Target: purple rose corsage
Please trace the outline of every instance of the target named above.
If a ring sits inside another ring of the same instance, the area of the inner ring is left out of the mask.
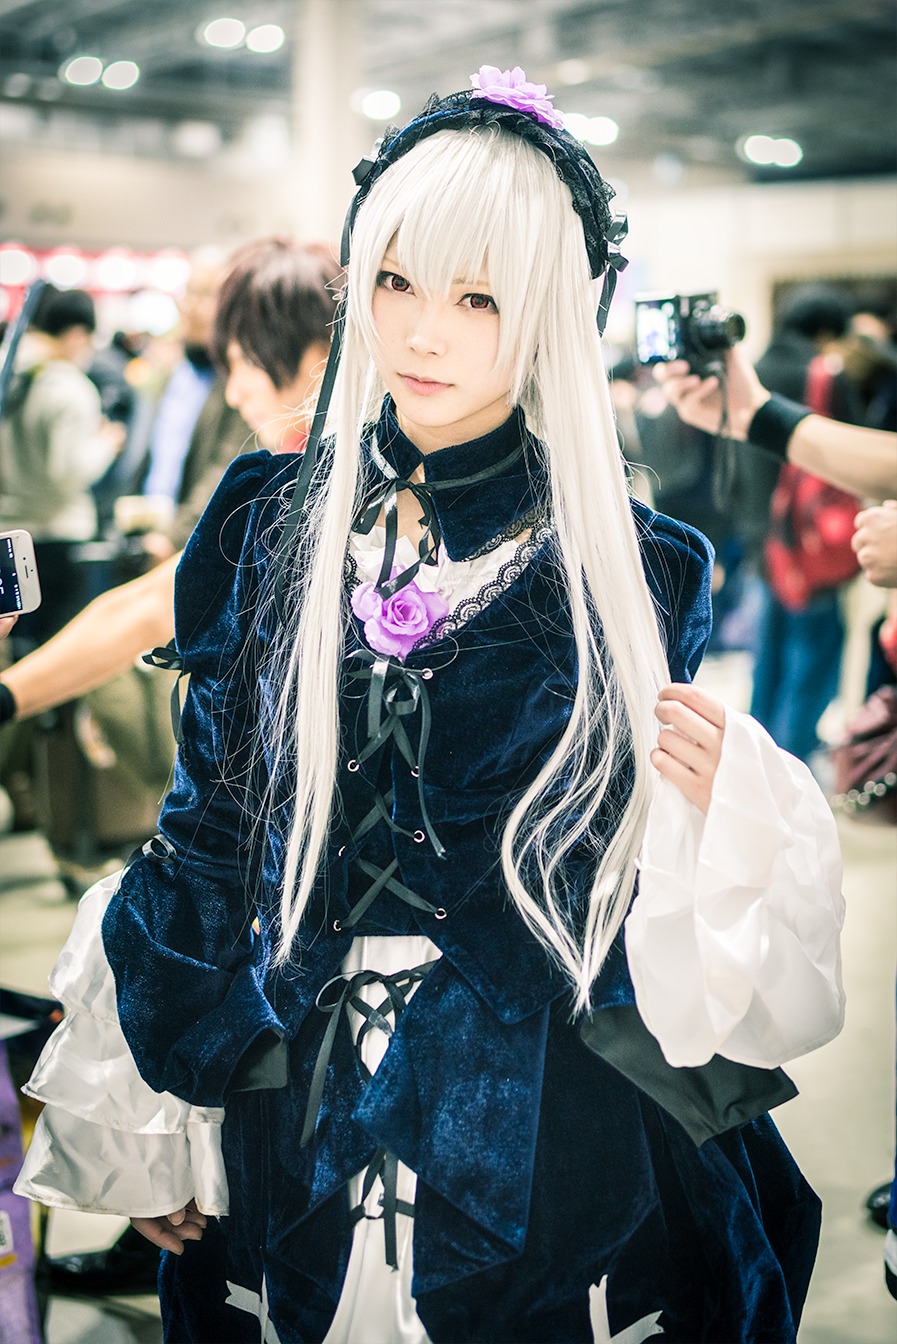
[[[372,649],[383,654],[404,659],[416,643],[432,629],[436,622],[448,613],[448,604],[436,591],[425,591],[413,579],[389,598],[384,598],[377,592],[375,583],[365,582],[353,591],[351,602],[353,611],[364,623],[365,638]]]
[[[563,115],[552,106],[553,95],[548,95],[546,86],[534,84],[526,80],[525,72],[517,65],[511,70],[500,71],[497,67],[482,65],[477,74],[470,76],[473,86],[485,100],[501,104],[532,115],[539,121],[556,129],[564,128]]]

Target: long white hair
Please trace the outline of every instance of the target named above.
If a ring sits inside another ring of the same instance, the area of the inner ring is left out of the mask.
[[[512,403],[522,406],[528,427],[545,448],[550,494],[546,500],[572,619],[578,670],[568,725],[545,766],[513,808],[504,828],[501,853],[504,878],[520,915],[570,977],[581,1010],[629,905],[651,788],[650,752],[655,740],[654,702],[668,674],[652,601],[643,572],[596,326],[598,283],[590,278],[581,222],[548,157],[511,133],[494,128],[439,132],[423,140],[382,174],[359,210],[353,238],[343,353],[329,418],[331,437],[295,557],[296,602],[274,658],[283,693],[273,729],[276,770],[285,771],[296,806],[285,854],[278,961],[290,960],[338,804],[335,789],[339,749],[338,691],[346,612],[344,569],[348,537],[360,494],[358,441],[376,417],[385,391],[372,358],[377,338],[370,308],[386,247],[395,237],[399,267],[420,293],[448,293],[456,278],[487,275],[500,315],[499,364],[507,371]],[[586,917],[571,910],[562,878],[565,856],[596,835],[599,813],[608,844],[592,846],[596,864]],[[632,762],[630,796],[613,802],[612,777],[627,759]]]

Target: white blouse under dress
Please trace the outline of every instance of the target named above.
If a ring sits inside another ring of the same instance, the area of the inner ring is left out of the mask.
[[[781,751],[757,722],[727,708],[723,749],[706,818],[667,780],[658,779],[640,857],[640,888],[624,927],[627,956],[639,1012],[673,1066],[699,1065],[716,1053],[753,1066],[776,1067],[823,1044],[837,1034],[844,1016],[838,936],[843,918],[840,848],[831,811],[805,764]],[[170,1094],[157,1094],[139,1077],[118,1022],[114,981],[103,951],[100,924],[119,877],[112,874],[93,887],[80,902],[74,927],[49,980],[52,994],[66,1006],[66,1018],[48,1042],[24,1091],[45,1104],[15,1190],[47,1205],[134,1216],[161,1216],[192,1200],[206,1216],[224,1216],[229,1206],[220,1142],[222,1109],[194,1107]],[[397,1274],[386,1264],[376,1185],[367,1199],[372,1218],[357,1222],[344,1289],[326,1344],[428,1344],[410,1293],[412,1270],[412,1220],[399,1214]],[[516,577],[544,537],[538,528],[466,561],[452,562],[440,546],[435,566],[421,567],[419,582],[441,594],[449,609],[443,625],[461,624]],[[390,973],[440,956],[437,947],[422,937],[357,937],[342,967],[347,975],[363,968]],[[376,581],[383,553],[384,531],[375,527],[368,537],[352,535],[351,558],[358,581]],[[229,1284],[232,1305],[259,1315],[262,1344],[279,1344],[262,1293]],[[592,1330],[596,1344],[611,1344],[603,1280],[591,1289]],[[387,1038],[370,1030],[361,1043],[364,1062],[373,1073],[386,1051]],[[661,1331],[654,1313],[625,1330],[626,1344],[636,1344]],[[413,1203],[415,1174],[400,1164],[398,1198]],[[400,538],[395,559],[403,568],[417,558],[410,542]],[[348,1194],[354,1206],[360,1195],[360,1173]],[[371,1005],[380,991],[375,984],[361,991]]]

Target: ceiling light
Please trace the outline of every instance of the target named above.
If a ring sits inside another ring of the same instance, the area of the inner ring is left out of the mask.
[[[92,56],[79,56],[66,63],[62,71],[63,78],[71,85],[80,86],[88,86],[96,83],[100,78],[103,72],[103,63],[99,58]]]
[[[738,148],[741,155],[750,162],[762,166],[773,165],[779,167],[794,167],[801,161],[803,154],[801,147],[796,141],[787,137],[773,137],[766,135],[751,135],[744,138],[739,144]]]
[[[573,112],[563,114],[564,125],[568,132],[576,138],[582,141],[585,139],[588,126],[589,118],[584,114]]]
[[[246,32],[246,27],[240,20],[223,17],[210,22],[202,29],[202,38],[208,45],[223,49],[231,49],[241,46]]]
[[[775,143],[775,153],[774,162],[776,166],[788,168],[796,166],[803,159],[803,152],[801,146],[791,138],[781,137]]]
[[[271,53],[277,51],[283,46],[285,39],[285,31],[277,24],[264,24],[251,29],[246,36],[245,44],[248,49],[255,53]]]
[[[180,294],[186,284],[191,268],[191,264],[187,257],[180,253],[163,252],[154,257],[149,263],[147,271],[146,282],[150,287],[171,294]]]
[[[587,61],[575,58],[561,61],[557,67],[557,78],[559,83],[566,85],[576,85],[587,81],[590,73],[590,67]]]
[[[15,246],[0,248],[0,284],[12,286],[19,286],[27,284],[35,277],[37,270],[36,258],[29,252],[23,248]]]
[[[590,144],[600,146],[610,145],[617,140],[620,130],[619,126],[612,118],[605,116],[597,116],[588,118],[584,139]]]
[[[71,288],[82,284],[87,277],[88,265],[84,256],[78,252],[69,250],[60,250],[46,257],[43,268],[45,277],[60,288]]]
[[[121,252],[110,251],[99,258],[95,266],[94,279],[98,288],[107,291],[121,292],[134,289],[139,281],[139,267],[133,258]]]
[[[373,90],[365,93],[360,102],[360,109],[367,118],[374,121],[386,121],[398,113],[401,107],[401,100],[398,94],[389,90]]]
[[[139,78],[140,74],[139,66],[134,62],[129,60],[119,60],[108,65],[102,74],[102,82],[105,87],[114,90],[123,90],[133,87]]]

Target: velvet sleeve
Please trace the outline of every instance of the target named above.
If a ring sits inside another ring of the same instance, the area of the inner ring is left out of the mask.
[[[633,510],[645,573],[652,596],[667,657],[671,682],[691,682],[700,663],[710,635],[711,623],[711,582],[714,554],[711,544],[700,532],[683,523],[653,511],[635,500]]]
[[[253,807],[253,755],[255,699],[251,660],[263,560],[260,540],[276,521],[280,476],[291,469],[264,452],[235,459],[188,543],[177,573],[175,607],[177,647],[189,681],[182,712],[181,731],[172,787],[163,804],[157,836],[127,868],[103,922],[103,942],[116,984],[120,1024],[142,1077],[153,1088],[201,1106],[221,1106],[249,1052],[258,1053],[282,1035],[280,1023],[263,990],[268,948],[253,931],[252,887],[247,858]]]

